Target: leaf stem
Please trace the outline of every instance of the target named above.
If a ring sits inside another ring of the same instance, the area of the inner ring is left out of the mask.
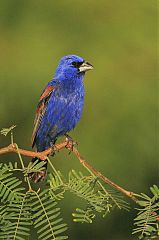
[[[47,157],[47,159],[52,169],[59,179],[61,184],[63,184],[63,182],[58,172],[53,165],[50,159]]]
[[[23,161],[23,160],[19,151],[18,145],[16,144],[15,144],[19,158],[21,163],[22,169],[26,168],[25,167]],[[32,191],[32,189],[28,176],[26,178],[28,184],[29,190],[30,191]]]
[[[22,168],[24,169],[24,165],[21,155],[19,151],[18,145],[16,144],[15,144],[19,158],[19,159],[21,163]]]

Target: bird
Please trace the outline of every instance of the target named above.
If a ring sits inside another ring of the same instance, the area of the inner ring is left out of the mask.
[[[84,97],[85,93],[83,80],[86,72],[93,69],[93,65],[86,61],[82,57],[72,54],[61,58],[53,76],[52,80],[48,82],[41,95],[38,103],[35,117],[34,122],[34,126],[32,136],[32,148],[35,147],[37,152],[43,151],[51,147],[53,147],[57,139],[62,136],[68,136],[68,133],[73,129],[74,129],[77,123],[81,118],[84,101]],[[47,168],[47,161],[46,159],[45,170],[37,172],[33,172],[29,174],[29,178],[36,183],[40,181],[45,179]],[[37,158],[33,158],[31,162],[35,162]],[[40,159],[38,159],[39,163]]]

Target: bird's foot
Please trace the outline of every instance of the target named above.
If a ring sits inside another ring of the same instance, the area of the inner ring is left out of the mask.
[[[68,148],[70,150],[69,153],[69,154],[73,151],[73,147],[76,145],[78,145],[78,143],[71,138],[73,137],[71,137],[67,134],[65,134],[67,143],[66,148]]]
[[[57,151],[59,151],[59,150],[56,146],[55,144],[51,144],[52,151],[51,156],[54,156]]]

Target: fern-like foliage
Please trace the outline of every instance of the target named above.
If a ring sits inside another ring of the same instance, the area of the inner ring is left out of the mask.
[[[17,126],[15,125],[10,126],[12,127],[6,128],[2,128],[0,132],[2,135],[7,136],[8,133],[12,132],[12,130]]]
[[[0,239],[5,240],[31,240],[30,233],[30,229],[34,227],[36,231],[39,240],[63,240],[69,238],[65,233],[67,226],[63,221],[58,205],[58,201],[63,199],[66,191],[69,191],[81,199],[86,203],[85,209],[77,208],[73,214],[73,221],[80,223],[92,223],[97,213],[102,214],[103,217],[113,209],[115,208],[129,210],[128,204],[127,204],[120,193],[116,191],[112,191],[108,185],[104,186],[91,170],[86,167],[91,175],[85,176],[80,172],[78,173],[74,170],[70,171],[68,176],[65,180],[60,171],[56,170],[49,158],[47,160],[52,170],[48,177],[48,181],[40,185],[45,189],[37,191],[33,189],[32,184],[29,178],[30,173],[41,171],[44,169],[45,161],[31,163],[27,166],[25,165],[17,145],[16,146],[19,159],[19,164],[18,162],[5,164],[0,163]],[[151,189],[152,197],[150,197],[145,194],[136,195],[139,200],[137,202],[140,206],[134,225],[135,225],[134,234],[138,234],[141,240],[159,239],[159,188],[154,185]],[[11,143],[13,143],[13,130],[16,126],[13,125],[9,128],[5,128],[0,131],[1,134],[5,136],[9,133],[11,134]],[[23,176],[23,182],[27,187],[23,189],[22,183],[15,174],[19,170]]]
[[[83,210],[78,208],[77,207],[76,212],[72,213],[73,219],[74,222],[85,223],[92,223],[92,222],[95,217],[94,211],[90,208],[88,208],[85,210]]]
[[[57,203],[52,199],[50,199],[48,190],[45,190],[41,192],[36,192],[30,193],[30,199],[32,203],[31,205],[32,211],[33,222],[34,226],[37,230],[38,235],[38,239],[47,240],[60,240],[67,239],[68,237],[62,234],[67,230],[67,225],[61,222],[64,220],[60,217],[60,208],[56,207]]]
[[[94,184],[93,186],[92,184],[94,179],[92,178],[94,177],[84,177],[82,173],[81,172],[77,173],[76,171],[72,170],[69,174],[69,180],[67,184],[66,182],[65,189],[66,189],[72,192],[79,197],[87,201],[87,203],[91,206],[98,212],[104,211],[105,207],[104,204],[103,199],[98,192],[95,192]]]
[[[36,161],[32,162],[29,163],[27,167],[27,169],[26,167],[23,171],[25,176],[26,176],[30,173],[41,171],[45,169],[44,165],[46,165],[46,162],[44,161],[40,161],[40,163],[37,159]]]
[[[147,196],[149,195],[143,194],[137,195],[140,199],[138,202],[138,203],[141,207],[137,209],[138,211],[137,216],[134,221],[135,221],[134,224],[136,227],[135,229],[134,227],[133,234],[135,234],[135,233],[139,234],[139,239],[147,238],[147,236],[150,240],[152,235],[159,236],[159,188],[155,185],[149,189],[152,191],[150,192],[154,195],[151,197]]]
[[[22,195],[22,191],[25,189],[21,186],[22,181],[20,181],[17,177],[13,176],[13,173],[8,171],[10,170],[10,168],[9,166],[7,167],[2,164],[0,166],[0,198],[1,202],[16,200],[20,200],[23,194]]]
[[[5,213],[3,210],[3,214],[2,217],[4,222],[3,227],[1,227],[0,239],[21,240],[25,240],[27,235],[28,237],[29,235],[31,222],[30,207],[28,200],[29,195],[27,191],[26,195],[25,193],[20,201],[13,201],[9,204],[8,205],[6,210],[5,208]]]
[[[122,194],[115,190],[109,189],[107,191],[109,195],[109,201],[113,207],[117,207],[119,209],[123,209],[128,211],[130,209],[129,205],[125,200]]]
[[[8,215],[8,211],[7,213],[8,207],[4,205],[1,205],[0,208],[0,234],[2,231],[2,227],[3,229],[4,225],[5,227],[8,221],[6,219],[5,221],[5,216]]]
[[[60,240],[69,238],[62,233],[67,230],[67,225],[62,222],[63,218],[60,218],[60,208],[56,207],[56,203],[57,204],[53,198],[51,198],[50,189],[40,192],[41,191],[36,192],[36,191],[30,189],[23,194],[24,187],[20,187],[21,182],[18,178],[13,175],[15,171],[20,171],[24,174],[24,178],[27,179],[28,173],[41,170],[45,162],[41,162],[36,165],[35,163],[31,164],[27,167],[22,168],[18,168],[17,163],[0,164],[0,199],[2,203],[0,207],[0,239],[21,240],[29,239],[28,238],[30,234],[30,226],[33,225],[37,230],[38,235],[38,239],[49,240],[53,239]],[[55,175],[56,183],[57,179]]]
[[[114,206],[118,207],[120,209],[122,208],[128,210],[128,205],[124,200],[122,196],[116,191],[114,191],[106,190],[96,177],[90,176],[83,176],[82,172],[77,173],[75,170],[71,170],[69,174],[69,180],[67,184],[65,185],[65,189],[66,189],[72,192],[79,197],[85,200],[87,200],[86,201],[88,205],[86,209],[87,213],[93,210],[97,211],[98,212],[103,212],[103,216],[107,215],[105,214],[111,211],[109,210],[115,207]]]
[[[13,162],[9,162],[8,164],[5,163],[2,165],[5,170],[7,171],[7,170],[11,172],[11,171],[18,170],[18,163],[17,162],[11,163]],[[20,170],[21,170],[21,169],[20,168]]]
[[[65,190],[64,188],[64,184],[61,180],[61,178],[59,178],[59,176],[51,174],[49,174],[49,177],[48,182],[50,186],[50,190],[49,193],[52,199],[57,200],[55,201],[62,200],[64,197]],[[61,175],[61,173],[59,172],[57,173]]]
[[[0,219],[0,239],[20,240],[24,240],[28,238],[30,234],[30,230],[31,224],[37,230],[38,239],[43,240],[51,239],[58,240],[66,239],[69,237],[64,233],[67,229],[67,225],[65,224],[60,216],[60,210],[57,206],[58,201],[63,199],[65,191],[69,191],[82,199],[86,201],[86,208],[84,209],[77,208],[73,214],[73,221],[83,223],[91,223],[95,217],[97,212],[102,214],[104,217],[115,205],[119,208],[124,208],[124,202],[117,193],[107,191],[95,176],[85,176],[80,172],[78,173],[74,170],[69,172],[68,180],[63,180],[63,176],[60,172],[53,168],[53,173],[49,175],[45,191],[34,191],[29,187],[29,191],[23,192],[24,188],[20,187],[21,181],[13,175],[16,171],[20,171],[24,174],[24,179],[28,181],[28,175],[29,173],[38,171],[43,169],[44,162],[36,163],[31,163],[28,167],[23,166],[19,169],[17,163],[12,164],[11,162],[7,164],[0,164],[0,184],[2,190],[0,194],[2,205],[0,209],[1,218]]]
[[[65,191],[69,191],[86,202],[86,208],[84,209],[77,208],[76,211],[72,214],[74,218],[73,219],[74,222],[88,223],[92,223],[92,222],[95,217],[97,212],[100,213],[102,212],[103,217],[113,209],[116,207],[128,210],[128,204],[124,200],[122,196],[118,192],[106,190],[96,177],[92,176],[84,176],[81,172],[77,173],[75,170],[71,170],[68,177],[68,181],[63,181],[62,178],[61,173],[53,174],[55,175],[50,174],[48,180],[50,187],[50,191],[49,191],[51,198],[57,201],[63,199]]]

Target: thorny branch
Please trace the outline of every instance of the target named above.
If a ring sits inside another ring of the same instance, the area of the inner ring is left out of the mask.
[[[42,160],[46,160],[47,156],[54,153],[55,151],[59,151],[62,149],[66,148],[73,152],[76,156],[82,165],[89,171],[109,185],[125,195],[130,198],[134,201],[137,202],[138,199],[135,197],[135,193],[128,191],[116,184],[106,177],[92,166],[81,156],[79,152],[76,147],[72,145],[72,142],[69,142],[66,138],[66,140],[60,143],[55,145],[53,148],[49,148],[46,150],[42,152],[38,152],[30,151],[19,148],[17,151],[17,146],[15,143],[8,146],[0,149],[0,154],[4,154],[12,152],[18,153],[18,150],[21,155],[31,157],[33,158],[36,157]]]
[[[68,140],[68,138],[66,138],[66,140],[58,144],[54,145],[54,147],[53,147],[41,152],[36,152],[18,148],[16,143],[13,143],[4,148],[0,148],[0,155],[3,154],[14,152],[21,155],[26,156],[33,158],[36,157],[42,160],[46,160],[48,156],[49,155],[61,150],[62,149],[66,148],[70,151],[72,151],[80,162],[90,173],[99,178],[112,187],[123,194],[128,197],[135,202],[138,203],[138,198],[137,200],[136,194],[130,191],[126,190],[112,181],[108,178],[103,175],[102,173],[97,170],[84,159],[81,155],[79,151],[75,147],[73,142]],[[156,220],[159,221],[159,217],[156,212],[151,213],[154,215],[156,215]]]

